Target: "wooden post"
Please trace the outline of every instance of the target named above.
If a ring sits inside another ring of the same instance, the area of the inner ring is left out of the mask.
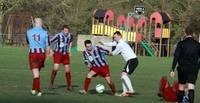
[[[151,22],[149,28],[149,29],[148,42],[151,43]],[[150,19],[150,21],[151,21],[151,20]]]
[[[1,46],[4,42],[3,32],[2,28],[3,24],[3,16],[0,12],[0,44]],[[2,44],[1,45],[1,43],[2,43]]]
[[[169,29],[169,36],[167,46],[167,57],[171,56],[170,55],[170,29],[171,23],[169,21],[169,27],[168,25]]]
[[[163,26],[161,23],[161,35],[160,40],[159,51],[159,55],[161,58],[162,48],[162,39],[163,39],[162,37],[163,29],[162,25]]]
[[[170,49],[169,51],[170,48],[170,44],[169,46],[170,40],[170,38],[168,38],[167,45],[167,57],[169,57],[170,53]]]
[[[2,31],[3,19],[3,15],[0,14],[0,36],[3,32]]]
[[[147,38],[147,22],[144,26],[144,34],[142,34],[146,37],[144,38]],[[144,48],[143,47],[144,55],[145,57],[146,55],[146,53]]]
[[[136,35],[135,40],[136,38],[135,43],[135,52],[137,56],[137,38],[138,28],[136,24],[135,33],[136,31]]]
[[[94,17],[92,17],[92,28],[93,30],[94,21]],[[94,30],[95,31],[95,26],[94,28],[93,32]],[[92,33],[92,32],[91,31],[91,33]],[[94,33],[95,33],[95,32],[94,32]]]

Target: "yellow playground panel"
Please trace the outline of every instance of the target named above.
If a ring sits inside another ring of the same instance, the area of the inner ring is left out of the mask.
[[[120,31],[122,35],[122,39],[129,41],[135,42],[136,40],[136,32],[128,32],[124,30],[121,30],[113,26],[104,25],[100,24],[93,24],[92,27],[92,34],[99,35],[104,35],[108,36],[113,37],[114,32],[119,31]]]
[[[162,31],[162,38],[170,38],[170,29],[166,28],[163,28]]]

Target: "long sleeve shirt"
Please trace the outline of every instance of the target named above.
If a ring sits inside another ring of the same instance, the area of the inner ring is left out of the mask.
[[[182,41],[180,41],[177,45],[174,55],[174,57],[172,65],[172,70],[174,71],[176,67],[177,63],[178,63],[179,66],[193,66],[198,65],[198,61],[200,56],[200,43],[199,43],[192,38],[193,37],[188,37]]]
[[[123,57],[125,61],[127,61],[134,58],[137,58],[136,54],[134,52],[130,46],[127,44],[129,43],[127,43],[121,39],[120,38],[119,42],[104,43],[102,43],[106,46],[116,46],[115,50],[112,52],[112,55],[116,55],[121,54]]]

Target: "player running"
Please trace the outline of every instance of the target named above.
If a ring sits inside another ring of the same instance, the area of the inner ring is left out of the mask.
[[[54,88],[53,84],[54,86],[54,81],[57,74],[58,69],[59,69],[60,64],[61,62],[64,66],[65,70],[65,76],[66,80],[67,90],[71,91],[72,89],[72,85],[70,69],[70,50],[72,46],[72,39],[73,39],[72,35],[69,31],[69,27],[67,25],[63,25],[62,30],[63,31],[57,34],[51,39],[51,43],[54,44],[55,44],[54,53],[54,67],[51,74],[51,78],[49,86],[49,89],[53,89]]]
[[[116,92],[115,86],[114,85],[111,80],[109,70],[108,62],[106,60],[105,55],[109,55],[109,51],[98,46],[94,46],[90,40],[85,40],[84,44],[86,49],[83,52],[83,59],[85,63],[90,69],[88,73],[86,78],[85,79],[84,85],[84,89],[79,91],[80,94],[87,94],[89,85],[91,81],[91,78],[96,76],[100,76],[105,78],[108,84],[111,89],[113,94],[117,93]]]
[[[31,93],[34,95],[39,96],[43,95],[40,89],[40,69],[44,67],[45,57],[45,52],[46,54],[46,58],[49,54],[49,50],[50,52],[49,46],[50,44],[47,31],[46,31],[42,28],[43,22],[42,24],[42,19],[38,18],[35,18],[35,27],[32,28],[27,31],[27,39],[29,46],[29,62],[30,68],[32,72],[33,76],[33,81]]]

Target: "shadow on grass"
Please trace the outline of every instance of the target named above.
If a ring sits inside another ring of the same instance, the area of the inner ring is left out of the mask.
[[[58,89],[65,88],[68,86],[64,85],[56,85],[58,86],[54,89]],[[72,88],[77,88],[81,86],[76,85],[72,85]]]
[[[90,93],[88,94],[101,96],[106,95],[113,95],[111,91],[112,90],[106,90],[102,93],[98,93],[95,89],[92,89],[87,92]],[[141,94],[136,92],[133,96],[129,96],[132,97],[136,96],[134,95],[139,95]],[[122,93],[122,90],[118,91],[116,92],[118,93]]]

